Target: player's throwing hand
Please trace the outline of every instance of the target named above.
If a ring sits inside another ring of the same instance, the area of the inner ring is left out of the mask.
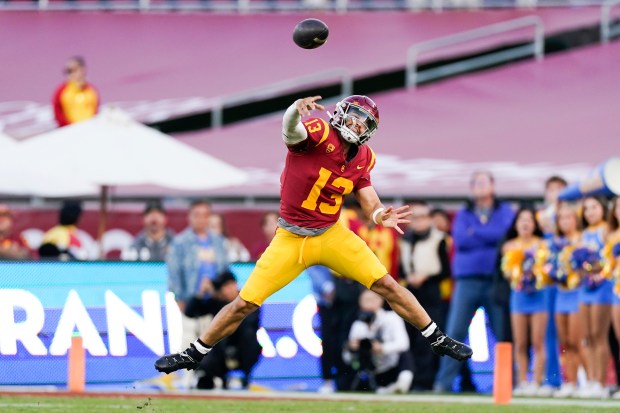
[[[321,99],[321,96],[313,96],[297,100],[295,103],[296,108],[300,116],[306,116],[310,115],[310,111],[315,109],[324,110],[324,107],[316,102],[316,101]]]

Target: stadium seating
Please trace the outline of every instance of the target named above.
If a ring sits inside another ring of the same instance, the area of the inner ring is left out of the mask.
[[[403,90],[373,95],[382,113],[380,130],[370,143],[379,156],[373,180],[382,195],[411,196],[466,195],[468,188],[467,181],[470,171],[481,168],[494,170],[499,181],[498,190],[504,195],[527,195],[539,195],[545,178],[559,170],[570,180],[584,176],[592,167],[608,157],[620,130],[613,114],[620,97],[620,89],[609,86],[616,82],[616,68],[620,61],[620,44],[613,43],[606,46],[597,46],[551,56],[541,62],[527,61],[491,71],[462,76],[412,91]],[[262,194],[278,195],[279,187],[278,180],[285,150],[279,137],[281,117],[277,115],[218,130],[177,135],[185,142],[251,171],[256,178],[252,186],[242,188],[242,192],[253,195]]]

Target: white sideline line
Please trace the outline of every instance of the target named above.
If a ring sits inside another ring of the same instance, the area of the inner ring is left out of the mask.
[[[493,397],[483,395],[453,395],[445,394],[441,395],[429,394],[385,395],[358,393],[343,393],[321,394],[306,392],[273,392],[223,391],[193,391],[179,394],[199,395],[203,396],[208,395],[222,397],[263,399],[315,400],[338,401],[364,401],[413,403],[417,402],[438,403],[479,404],[493,404]],[[588,407],[616,407],[620,408],[620,402],[615,400],[573,399],[529,398],[520,398],[513,398],[511,404],[520,405],[538,405]]]

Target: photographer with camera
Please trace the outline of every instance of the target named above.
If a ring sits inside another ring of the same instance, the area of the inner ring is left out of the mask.
[[[196,370],[197,384],[197,389],[214,389],[219,381],[225,389],[239,386],[247,389],[251,377],[251,373],[261,354],[261,348],[257,340],[256,332],[259,328],[260,311],[256,311],[244,319],[238,329],[231,335],[216,345],[208,356],[204,358]],[[230,271],[225,271],[212,280],[209,284],[213,289],[213,295],[207,298],[194,297],[187,303],[186,314],[191,317],[200,317],[208,315],[214,315],[237,296],[239,288],[235,277]],[[229,371],[238,370],[243,373],[239,383],[231,386],[228,376]],[[202,294],[207,292],[203,289]]]
[[[356,374],[350,390],[366,389],[382,393],[408,392],[413,379],[411,356],[409,352],[409,341],[404,322],[395,312],[383,310],[384,301],[382,297],[369,290],[365,290],[360,296],[359,300],[360,312],[358,318],[353,324],[350,331],[347,346],[343,353],[344,360],[352,367]]]

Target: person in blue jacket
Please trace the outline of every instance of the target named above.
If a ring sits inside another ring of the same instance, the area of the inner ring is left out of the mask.
[[[447,322],[447,331],[449,335],[461,341],[466,338],[471,320],[479,307],[484,307],[489,319],[495,336],[501,338],[505,337],[506,321],[503,316],[506,312],[498,304],[494,296],[495,291],[494,284],[498,269],[498,250],[515,216],[513,208],[507,203],[499,201],[495,195],[495,187],[493,175],[487,171],[477,171],[471,176],[470,185],[472,199],[457,213],[453,226],[453,236],[455,247],[455,254],[453,264],[453,274],[455,286]],[[447,358],[442,358],[434,387],[437,392],[452,391],[453,382],[461,367],[461,363],[454,363]]]

